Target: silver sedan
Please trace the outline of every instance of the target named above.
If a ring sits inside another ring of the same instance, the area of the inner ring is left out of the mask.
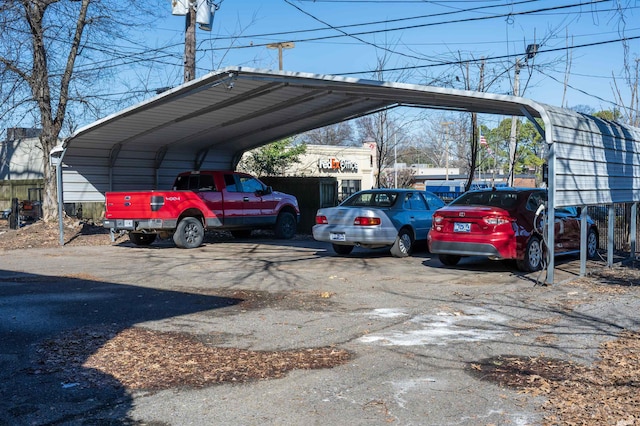
[[[336,207],[318,209],[316,217],[316,224],[313,228],[313,235],[316,240],[331,243],[335,252],[342,255],[349,255],[355,246],[370,248],[390,247],[392,256],[403,257],[409,256],[416,240],[426,240],[431,224],[433,212],[446,204],[433,193],[411,189],[373,189],[357,192]]]

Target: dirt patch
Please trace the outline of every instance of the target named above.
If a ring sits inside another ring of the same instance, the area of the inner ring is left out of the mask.
[[[283,377],[288,371],[296,369],[313,369],[330,368],[346,363],[352,356],[348,351],[330,347],[280,351],[254,351],[209,346],[193,336],[182,333],[159,332],[137,327],[119,331],[112,327],[78,329],[42,343],[36,350],[38,367],[33,374],[57,373],[67,386],[122,387],[129,389],[159,390],[174,387],[188,387],[197,388],[225,382],[242,382]]]
[[[547,401],[542,408],[548,413],[544,419],[544,425],[556,425],[560,424],[577,425],[596,424],[622,426],[640,424],[640,335],[637,331],[625,330],[614,340],[601,343],[599,351],[599,359],[592,367],[557,359],[542,357],[524,357],[516,355],[503,355],[468,364],[468,371],[475,377],[518,389],[527,394],[546,397]],[[566,285],[592,294],[620,294],[631,293],[640,286],[640,270],[631,264],[596,271],[589,276],[572,281]],[[553,339],[554,335],[545,337]]]
[[[312,311],[327,311],[333,304],[332,298],[335,294],[332,292],[305,292],[293,290],[288,292],[275,292],[248,290],[234,290],[206,289],[199,288],[195,289],[188,289],[189,292],[205,295],[241,300],[241,302],[233,307],[234,310],[253,310],[271,308]]]
[[[637,424],[640,420],[640,334],[630,331],[624,331],[617,339],[603,343],[599,351],[600,360],[590,367],[562,360],[542,357],[525,357],[514,355],[504,355],[483,360],[468,365],[468,371],[475,377],[518,389],[529,394],[546,397],[547,401],[543,407],[547,414],[544,419],[544,425],[583,425],[590,424],[623,426]]]
[[[0,249],[11,250],[38,248],[56,247],[60,246],[60,230],[58,222],[51,222],[37,221],[15,230],[9,228],[7,221],[0,221]],[[77,246],[87,246],[108,245],[112,244],[111,238],[107,229],[95,224],[67,218],[63,223],[64,237],[64,241],[65,245]],[[123,238],[128,241],[128,237],[119,237],[118,242],[121,242]]]

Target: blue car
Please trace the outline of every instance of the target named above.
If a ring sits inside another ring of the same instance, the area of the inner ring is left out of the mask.
[[[361,191],[348,198],[336,207],[318,209],[312,235],[316,240],[331,243],[336,254],[349,255],[355,246],[370,248],[390,247],[392,256],[405,257],[410,255],[416,240],[426,240],[432,221],[432,216],[435,210],[446,204],[433,193],[410,189],[373,189]]]

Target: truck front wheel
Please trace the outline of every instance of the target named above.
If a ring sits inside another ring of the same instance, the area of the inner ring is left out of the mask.
[[[199,247],[202,243],[204,238],[204,228],[202,222],[196,218],[192,217],[185,217],[179,222],[173,237],[173,239],[177,247],[190,249]]]
[[[291,213],[287,212],[281,212],[278,217],[276,223],[275,230],[275,234],[276,238],[283,239],[289,239],[293,238],[296,232],[296,227],[297,225],[295,216]]]

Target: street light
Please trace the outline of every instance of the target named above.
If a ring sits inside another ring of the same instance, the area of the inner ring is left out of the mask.
[[[267,48],[272,49],[278,49],[279,63],[279,70],[283,70],[283,57],[282,53],[283,49],[290,49],[295,47],[295,44],[292,42],[278,42],[280,43],[275,43],[267,44]]]

